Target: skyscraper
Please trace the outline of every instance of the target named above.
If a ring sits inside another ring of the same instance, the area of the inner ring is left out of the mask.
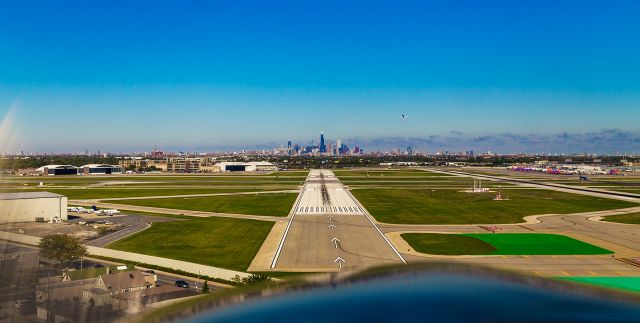
[[[336,143],[336,145],[337,155],[341,155],[341,148],[342,146],[341,141],[339,138]]]
[[[325,153],[327,152],[327,148],[325,143],[324,136],[323,132],[321,132],[320,137],[320,143],[319,152],[321,153]]]

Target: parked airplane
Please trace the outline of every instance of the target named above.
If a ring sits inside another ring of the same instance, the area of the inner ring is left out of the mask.
[[[102,211],[105,215],[112,216],[116,214],[122,213],[119,210],[115,209],[108,209],[106,210],[102,210]]]

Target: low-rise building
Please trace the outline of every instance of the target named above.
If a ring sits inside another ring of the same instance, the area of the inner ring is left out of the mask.
[[[163,159],[162,160],[148,159],[137,159],[130,158],[126,159],[119,160],[119,165],[123,170],[127,170],[133,168],[135,171],[140,169],[145,170],[154,168],[159,171],[167,171],[167,160]]]
[[[133,270],[135,271],[112,272],[99,276],[91,287],[84,290],[83,293],[83,299],[87,302],[98,306],[110,303],[111,301],[111,297],[122,293],[150,288],[154,288],[154,284],[150,282],[146,279],[141,271]]]
[[[201,158],[187,157],[172,157],[167,159],[167,171],[175,173],[195,173],[200,172],[200,166],[202,162]]]

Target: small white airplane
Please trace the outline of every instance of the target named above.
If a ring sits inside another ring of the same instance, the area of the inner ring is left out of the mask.
[[[106,215],[111,216],[117,214],[121,213],[120,212],[119,210],[115,209],[110,209],[106,210],[102,210],[102,212]]]
[[[404,114],[401,114],[401,119],[405,119],[409,117],[408,116]]]

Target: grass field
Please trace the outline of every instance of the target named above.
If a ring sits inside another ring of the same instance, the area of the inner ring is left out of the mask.
[[[593,285],[610,288],[623,290],[640,293],[640,277],[558,277],[558,279],[576,282]]]
[[[298,185],[304,182],[306,176],[305,172],[298,173],[288,172],[283,173],[258,175],[203,175],[147,175],[143,176],[137,175],[117,176],[119,175],[107,176],[59,176],[37,177],[4,177],[0,179],[0,186],[5,187],[15,187],[36,186],[41,182],[46,186],[58,186],[59,188],[98,185],[108,182],[114,185],[123,186],[135,185],[166,186],[180,186],[243,185]]]
[[[110,244],[107,248],[156,256],[242,271],[246,270],[273,226],[272,222],[211,217],[213,218],[201,218],[183,221],[160,223],[154,223],[151,228]]]
[[[604,220],[610,222],[622,223],[631,224],[640,224],[640,213],[632,213],[630,214],[624,214],[620,215],[608,216],[604,217]]]
[[[503,195],[509,196],[512,200],[504,201],[493,201],[495,193],[467,193],[456,190],[445,190],[395,189],[355,189],[351,192],[378,221],[387,223],[410,224],[482,224],[517,223],[525,216],[539,214],[562,214],[602,210],[639,206],[639,204],[616,200],[545,190],[503,190]]]
[[[120,200],[104,201],[107,202],[128,205],[144,206],[164,208],[186,210],[227,213],[273,216],[287,216],[293,205],[297,197],[297,193],[278,193],[276,194],[259,194],[218,196],[153,199]]]
[[[232,188],[210,189],[170,188],[149,189],[143,188],[138,189],[124,188],[88,188],[66,189],[57,189],[45,188],[36,190],[20,190],[20,192],[44,191],[59,194],[66,196],[70,199],[102,199],[128,197],[168,196],[179,195],[204,194],[228,193],[239,192],[249,192],[271,190],[263,188]],[[281,189],[272,189],[276,191]],[[289,189],[295,189],[293,187]]]
[[[416,251],[427,254],[450,255],[581,255],[612,254],[613,252],[563,235],[528,233],[472,234],[459,234],[408,233],[401,235]]]
[[[484,255],[491,254],[497,250],[491,245],[481,240],[475,238],[462,235],[452,234],[418,233],[405,233],[400,235],[416,251],[429,254],[446,255]]]
[[[443,176],[447,177],[453,175],[418,170],[404,169],[398,170],[335,170],[333,171],[336,176],[341,179],[347,179],[351,177],[408,177],[438,177]]]

